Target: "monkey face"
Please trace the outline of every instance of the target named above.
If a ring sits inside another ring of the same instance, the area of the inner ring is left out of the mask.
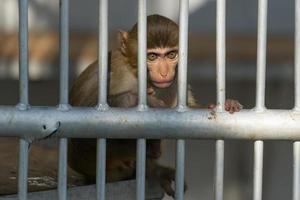
[[[178,63],[178,49],[179,48],[176,47],[172,48],[162,48],[148,49],[147,52],[147,64],[149,75],[150,80],[152,84],[156,87],[161,88],[166,88],[170,86],[173,82],[175,77],[177,65]]]

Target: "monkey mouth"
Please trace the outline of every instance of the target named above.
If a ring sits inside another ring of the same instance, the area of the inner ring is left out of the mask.
[[[159,88],[165,88],[170,86],[173,82],[173,80],[169,81],[153,81],[153,85]]]

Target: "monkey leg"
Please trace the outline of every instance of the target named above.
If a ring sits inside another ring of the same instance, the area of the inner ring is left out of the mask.
[[[163,188],[167,195],[174,197],[175,197],[175,192],[173,187],[172,186],[172,182],[175,182],[175,175],[176,177],[175,169],[174,169],[170,167],[163,166],[157,163],[157,160],[151,159],[147,159],[147,162],[146,175],[148,179],[159,183],[162,188]],[[187,189],[187,185],[185,181],[184,183],[184,191],[188,190]]]

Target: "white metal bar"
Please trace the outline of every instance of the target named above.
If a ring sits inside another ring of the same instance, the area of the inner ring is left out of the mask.
[[[223,186],[224,168],[224,141],[222,140],[217,140],[216,143],[216,157],[215,176],[215,200],[222,200],[223,198]]]
[[[261,200],[262,198],[262,193],[263,175],[263,148],[264,144],[263,141],[259,140],[254,142],[254,172],[253,191],[253,200]]]
[[[179,53],[178,74],[178,107],[180,108],[184,108],[186,107],[187,95],[187,65],[188,45],[188,27],[189,7],[189,0],[180,0],[180,9],[179,30]]]
[[[294,164],[293,169],[294,167],[293,176],[293,200],[300,200],[300,142],[298,141],[297,141],[293,143],[293,148],[294,160]]]
[[[225,100],[226,96],[225,92],[226,88],[225,81],[226,59],[225,54],[226,56],[225,50],[226,52],[226,44],[225,40],[226,36],[226,24],[225,26],[226,20],[226,1],[224,0],[217,0],[217,44],[216,48],[217,56],[217,67],[216,71],[217,75],[217,107],[218,111],[224,111]]]
[[[28,154],[29,144],[26,140],[22,139],[20,139],[19,152],[19,165],[18,190],[18,196],[19,200],[27,200],[27,192],[28,184],[27,186],[28,170]]]
[[[295,105],[294,109],[296,110],[300,110],[300,55],[299,57],[300,51],[300,2],[299,0],[295,0],[295,55],[294,53],[295,61],[295,75],[294,73],[295,79]]]
[[[179,139],[183,138],[190,139],[195,138],[218,139],[241,139],[264,140],[300,140],[300,113],[286,110],[268,110],[264,112],[254,112],[251,110],[243,110],[232,115],[227,112],[213,113],[209,110],[204,110],[194,109],[187,112],[179,112],[173,109],[149,109],[149,112],[141,112],[136,109],[130,109],[112,108],[108,111],[104,112],[100,112],[92,108],[81,108],[75,107],[66,112],[61,112],[55,108],[33,107],[25,112],[17,109],[13,106],[0,106],[0,136],[23,137],[25,132],[27,137],[38,139],[46,137],[58,128],[56,122],[60,122],[58,137],[80,137],[93,138],[97,137],[108,138],[168,138]],[[48,126],[47,130],[42,129],[43,125]]]
[[[226,67],[226,0],[217,0],[217,19],[216,23],[217,27],[216,26],[217,34],[217,44],[216,48],[217,56],[217,67],[216,71],[217,75],[217,111],[221,112],[225,111],[224,110],[226,95],[225,75]],[[215,178],[215,200],[223,200],[223,194],[224,160],[224,140],[216,140],[216,145]]]
[[[146,61],[147,49],[147,17],[146,0],[139,0],[138,9],[138,86],[139,92],[138,90],[139,96],[139,107],[142,109],[146,107],[147,101],[147,65]]]
[[[139,111],[144,111],[147,107],[147,64],[146,60],[147,50],[147,9],[146,4],[147,4],[146,0],[139,0],[138,3],[138,94],[139,96],[138,101],[138,105]],[[146,140],[141,138],[137,140],[137,149],[136,178],[137,182],[136,189],[136,200],[145,200],[145,174],[146,152]]]
[[[258,3],[258,34],[257,55],[257,72],[256,93],[256,110],[260,111],[265,109],[265,90],[266,58],[266,53],[267,31],[267,10],[268,4],[267,0],[259,0]]]
[[[99,94],[98,100],[98,104],[101,106],[107,107],[107,87],[108,81],[107,77],[108,71],[108,1],[106,0],[99,0],[99,44],[98,48],[99,72],[99,79],[98,96]]]
[[[98,98],[98,109],[102,111],[106,111],[108,107],[107,100],[107,95],[108,95],[107,91],[108,77],[107,79],[108,73],[108,0],[99,0],[99,31],[98,60],[99,70],[98,77],[99,75]],[[96,200],[105,200],[105,196],[106,164],[106,139],[102,138],[97,138],[97,153],[96,186],[97,184],[96,193]]]
[[[183,200],[184,198],[184,179],[185,161],[185,140],[181,139],[179,139],[178,141],[177,139],[176,150],[177,148],[176,155],[176,178],[175,183],[176,181],[175,199],[178,200]]]

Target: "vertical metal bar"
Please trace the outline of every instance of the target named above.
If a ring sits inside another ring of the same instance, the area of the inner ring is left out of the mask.
[[[217,23],[216,21],[217,27],[217,44],[216,48],[217,56],[217,67],[216,71],[217,81],[217,111],[222,112],[224,111],[225,102],[226,94],[225,95],[226,89],[225,81],[226,59],[226,4],[226,0],[218,0],[217,3]],[[217,140],[216,145],[215,178],[215,200],[222,200],[223,196],[224,162],[224,140]]]
[[[108,107],[107,100],[107,85],[108,80],[107,76],[108,72],[108,0],[99,0],[99,35],[98,56],[98,60],[99,70],[98,77],[99,75],[98,98],[98,108],[104,112]],[[105,193],[106,171],[106,139],[102,138],[97,138],[97,163],[96,174],[97,172],[96,181],[96,200],[105,200]]]
[[[22,139],[20,139],[20,143],[19,148],[20,148],[19,153],[19,168],[18,187],[18,196],[19,200],[27,200],[27,187],[28,169],[28,154],[29,144],[26,140]]]
[[[186,108],[187,104],[187,65],[188,43],[188,30],[189,8],[189,0],[180,0],[180,5],[179,28],[179,52],[178,75],[178,105],[179,111]],[[178,138],[176,148],[177,148],[176,157],[176,177],[175,184],[176,188],[175,193],[175,200],[184,200],[184,179],[185,157],[185,140]]]
[[[146,58],[147,50],[147,15],[146,0],[139,0],[138,3],[138,61],[138,76],[139,82],[138,86],[139,90],[139,104],[138,106],[141,111],[145,110],[147,107],[147,68]],[[145,177],[146,143],[146,139],[137,139],[137,167],[136,174],[137,184],[136,189],[137,187],[136,200],[145,200]]]
[[[265,108],[265,85],[266,63],[266,55],[267,21],[267,8],[268,4],[267,0],[258,0],[258,34],[257,57],[257,72],[256,95],[256,111],[263,111]],[[253,200],[262,200],[262,193],[263,171],[263,148],[264,144],[263,141],[255,141],[254,146],[254,173]]]
[[[27,109],[29,103],[28,96],[28,38],[28,0],[19,0],[19,84],[20,82],[19,89],[19,109]],[[18,198],[21,200],[27,200],[27,190],[28,184],[27,186],[28,170],[28,152],[29,144],[25,139],[20,139],[19,150],[19,165],[18,188]]]
[[[295,59],[295,105],[294,109],[299,111],[300,109],[300,55],[299,57],[300,49],[300,2],[299,0],[295,0],[295,55],[294,53]]]
[[[138,139],[137,142],[137,171],[136,169],[137,189],[136,194],[137,200],[144,200],[145,198],[145,172],[146,150],[146,140],[144,139]]]
[[[258,11],[258,35],[257,56],[257,73],[256,94],[256,110],[260,111],[265,109],[265,83],[266,63],[266,48],[267,28],[267,0],[259,0]]]
[[[99,75],[98,98],[98,108],[104,112],[108,107],[107,100],[107,85],[108,80],[107,76],[108,72],[108,0],[99,0],[99,35],[98,56],[98,60],[99,70],[98,77]],[[96,190],[96,200],[105,200],[105,193],[106,171],[106,139],[102,138],[97,138],[97,152],[96,185],[97,185]]]
[[[299,111],[300,109],[300,59],[299,55],[300,51],[300,2],[299,0],[295,0],[295,55],[294,53],[295,59],[295,103],[294,110]],[[293,200],[300,200],[300,141],[297,141],[293,143],[294,164],[293,168]]]
[[[139,89],[139,107],[143,108],[144,107],[146,106],[147,102],[147,65],[146,61],[147,47],[147,17],[146,0],[139,0],[138,11],[138,63],[138,69]]]
[[[176,158],[176,181],[175,179],[176,184],[175,199],[178,200],[183,200],[184,198],[184,180],[185,162],[185,140],[179,139],[178,141],[177,139],[177,144],[176,149],[177,147]]]
[[[294,170],[293,175],[293,200],[300,200],[300,142],[298,141],[297,141],[293,143],[294,162],[294,167],[293,165]]]
[[[68,97],[69,89],[69,74],[68,76],[69,70],[69,0],[60,0],[60,100],[59,104],[60,108],[64,109],[68,108],[68,102],[69,95]],[[67,146],[68,140],[65,138],[60,138],[59,141],[59,149],[58,184],[58,200],[67,200]]]
[[[218,111],[224,111],[225,99],[226,95],[225,94],[226,85],[225,87],[225,78],[226,58],[225,59],[226,52],[225,54],[226,48],[226,40],[225,42],[226,34],[226,30],[225,26],[226,20],[226,1],[224,0],[218,0],[217,3],[217,39],[217,44],[216,48],[217,56],[217,67],[216,71],[217,81],[217,107]]]
[[[99,200],[105,200],[105,181],[106,163],[106,139],[97,139],[97,175],[96,180],[97,184],[96,191],[96,199]]]
[[[67,198],[67,141],[68,143],[67,138],[63,138],[59,139],[59,160],[58,179],[58,199],[61,200],[66,200]]]
[[[183,107],[184,108],[186,107],[187,97],[187,64],[188,44],[188,27],[189,7],[189,0],[181,0],[180,3],[180,9],[179,30],[179,53],[178,74],[178,106],[179,108]]]
[[[222,200],[223,198],[223,190],[224,164],[224,141],[222,140],[217,140],[216,143],[216,157],[215,176],[215,200]]]
[[[29,102],[28,99],[28,75],[29,77],[28,68],[28,0],[19,0],[19,81],[20,85],[19,86],[19,92],[20,104],[21,106],[26,108]]]
[[[99,105],[106,107],[107,105],[107,87],[108,59],[108,11],[107,13],[108,7],[108,1],[106,0],[99,0],[99,43],[98,50],[99,70],[99,74],[98,101]]]
[[[263,178],[262,180],[263,174],[263,145],[264,147],[263,141],[255,141],[254,146],[254,175],[253,196],[253,200],[261,200],[262,198],[262,186]]]

